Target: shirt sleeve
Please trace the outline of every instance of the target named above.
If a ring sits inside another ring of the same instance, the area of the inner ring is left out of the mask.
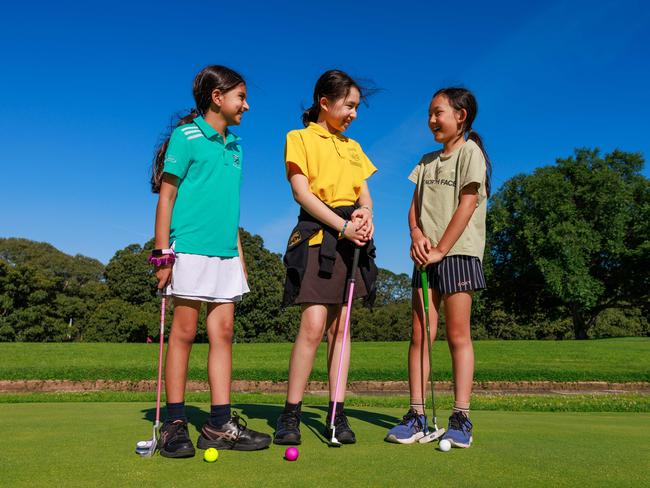
[[[290,167],[289,163],[292,163],[299,168],[302,173],[306,176],[308,176],[307,158],[304,143],[300,134],[299,131],[292,131],[287,134],[285,148],[285,162],[287,177],[289,176]]]
[[[362,164],[363,172],[363,179],[366,180],[377,171],[377,169],[359,145],[359,151],[361,155]]]
[[[408,178],[410,181],[416,184],[418,183],[421,170],[422,166],[422,159],[413,169]]]
[[[185,135],[181,130],[175,129],[171,135],[165,156],[164,165],[164,172],[174,175],[182,179],[186,176],[188,170],[191,162],[190,155],[189,145]]]
[[[470,184],[475,183],[480,187],[485,184],[486,170],[486,162],[482,152],[478,146],[470,147],[470,151],[464,152],[460,155],[460,174],[459,176],[460,190]]]

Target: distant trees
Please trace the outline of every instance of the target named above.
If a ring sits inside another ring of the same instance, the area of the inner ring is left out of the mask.
[[[554,339],[649,335],[648,314],[650,307],[650,181],[640,173],[644,163],[640,154],[617,151],[601,156],[597,150],[578,149],[572,157],[557,160],[556,164],[511,178],[492,196],[488,217],[488,240],[484,262],[488,289],[474,295],[472,335],[476,338],[516,339],[521,338]],[[93,258],[66,255],[49,244],[14,238],[0,238],[0,341],[88,341],[141,342],[158,336],[160,300],[156,293],[154,273],[147,260],[154,243],[132,244],[118,251],[106,266]],[[285,274],[280,255],[266,250],[262,238],[240,229],[252,290],[235,308],[235,341],[240,342],[292,341],[299,327],[300,307],[279,310]],[[352,337],[356,340],[407,340],[411,329],[410,276],[379,269],[377,303],[372,311],[356,305],[352,314]],[[207,341],[203,311],[196,340]],[[439,330],[439,337],[444,337],[444,309]],[[166,330],[172,324],[170,312]]]

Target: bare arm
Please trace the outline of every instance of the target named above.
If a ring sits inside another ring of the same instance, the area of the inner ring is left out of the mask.
[[[295,201],[306,211],[316,219],[332,228],[340,231],[344,227],[345,220],[337,215],[331,210],[315,195],[311,192],[307,177],[298,171],[290,173],[289,179]],[[365,243],[364,233],[356,229],[356,223],[350,222],[346,228],[344,236],[360,247]]]
[[[428,254],[431,250],[432,246],[430,241],[423,233],[418,224],[418,200],[417,187],[414,192],[408,215],[408,221],[412,245],[411,243],[410,253],[411,257],[418,266],[422,266],[426,264],[428,260]]]
[[[459,197],[459,205],[455,211],[438,244],[430,253],[428,263],[440,261],[449,251],[454,245],[462,234],[470,220],[476,208],[478,200],[478,186],[475,184],[471,184],[464,187],[461,191]]]
[[[248,274],[243,248],[241,244],[241,238],[239,229],[238,228],[237,242],[238,250],[244,274],[245,274],[246,281],[248,282]]]
[[[154,246],[157,249],[165,249],[169,248],[169,239],[172,209],[174,205],[177,194],[177,187],[178,181],[177,177],[168,174],[164,174],[160,189],[158,202],[156,210]],[[160,289],[164,288],[168,283],[171,277],[171,265],[167,265],[156,268],[156,276],[159,280],[158,287]]]

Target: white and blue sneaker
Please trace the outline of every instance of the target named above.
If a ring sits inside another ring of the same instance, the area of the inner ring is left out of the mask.
[[[473,426],[468,417],[463,413],[455,410],[449,418],[448,428],[441,440],[445,439],[449,441],[452,447],[465,448],[471,447],[472,439],[472,430]]]
[[[419,415],[414,409],[410,409],[399,424],[389,430],[385,439],[386,441],[395,443],[406,444],[411,444],[416,442],[423,437],[428,432],[427,415]]]

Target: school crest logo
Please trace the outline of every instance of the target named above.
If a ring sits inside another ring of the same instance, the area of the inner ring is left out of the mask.
[[[290,237],[288,245],[289,249],[290,248],[294,246],[300,242],[301,240],[300,232],[299,231],[295,231]]]
[[[349,148],[348,151],[350,163],[355,166],[361,167],[361,158],[359,154],[356,150],[355,148]]]
[[[167,155],[164,161],[166,163],[168,162],[174,164],[172,163],[176,163],[176,158],[172,155]]]
[[[239,155],[235,154],[233,154],[233,166],[240,168],[241,163]]]

